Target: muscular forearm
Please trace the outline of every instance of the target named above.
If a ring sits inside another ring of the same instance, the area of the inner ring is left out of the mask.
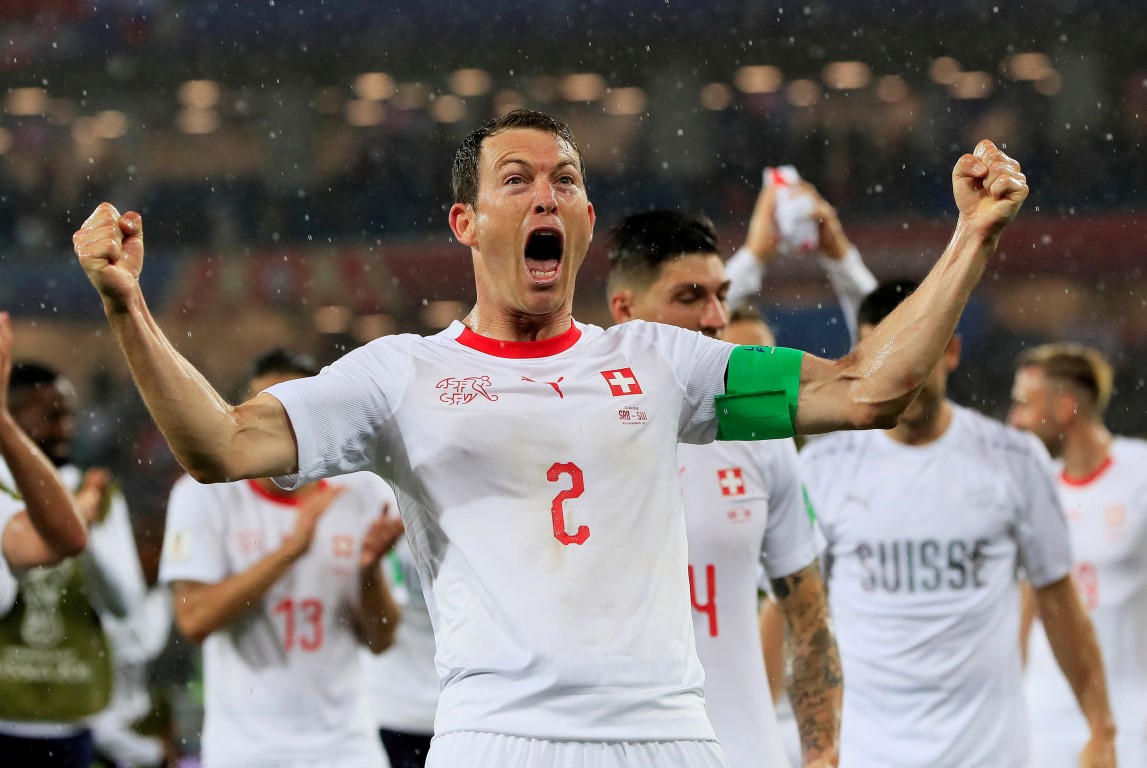
[[[773,581],[779,604],[790,626],[791,671],[788,683],[788,692],[800,733],[804,762],[830,760],[834,765],[838,749],[843,683],[839,654],[829,620],[826,600],[818,565],[815,563],[793,575]]]
[[[137,386],[150,412],[176,457],[191,475],[202,482],[228,481],[245,477],[268,477],[294,472],[295,454],[281,443],[260,439],[263,426],[254,416],[274,416],[264,408],[232,407],[172,345],[154,320],[141,294],[137,291],[122,306],[105,301],[106,314],[123,350]]]
[[[760,611],[760,633],[770,693],[775,706],[784,692],[785,682],[785,622],[776,601],[770,598],[764,601]]]
[[[1069,683],[1092,732],[1092,736],[1108,739],[1114,736],[1114,719],[1110,708],[1101,653],[1093,627],[1068,576],[1055,583],[1035,591],[1039,614],[1058,665]]]
[[[181,633],[193,642],[200,643],[214,632],[236,621],[262,599],[273,585],[288,571],[299,555],[284,547],[268,555],[246,570],[213,584],[184,582],[176,585],[174,592],[175,618]]]
[[[800,399],[796,416],[796,431],[803,434],[830,431],[845,428],[889,428],[895,425],[900,414],[913,400],[953,335],[960,316],[994,246],[994,240],[986,240],[961,223],[940,259],[916,292],[899,306],[844,358],[831,364],[808,355],[802,365]],[[836,370],[826,371],[823,365],[830,365]]]
[[[4,552],[13,568],[21,569],[43,564],[44,555],[55,554],[54,561],[83,551],[87,541],[87,526],[71,495],[60,479],[52,464],[20,428],[6,409],[0,412],[0,452],[9,468],[22,498],[31,528],[26,534],[19,525],[14,529],[13,537],[27,539],[32,532],[41,542],[31,541],[28,546],[12,546],[13,552]]]
[[[360,638],[370,651],[377,654],[382,652],[392,645],[401,615],[400,609],[393,597],[378,566],[364,569],[360,574],[361,592],[356,614],[356,622]]]

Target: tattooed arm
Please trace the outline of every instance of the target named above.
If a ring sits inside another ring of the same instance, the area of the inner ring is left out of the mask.
[[[830,625],[825,591],[818,562],[814,562],[802,570],[771,582],[781,610],[790,628],[791,669],[788,691],[800,733],[804,766],[837,766],[843,685],[841,665],[835,638]]]

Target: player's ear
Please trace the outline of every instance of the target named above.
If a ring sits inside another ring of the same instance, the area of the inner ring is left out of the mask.
[[[949,372],[954,371],[959,364],[962,346],[962,342],[961,338],[958,334],[954,334],[946,346],[943,355],[943,363]]]
[[[1068,391],[1063,391],[1055,400],[1055,418],[1059,424],[1066,424],[1072,420],[1075,415],[1079,413],[1079,400],[1075,393]]]
[[[477,247],[476,215],[472,204],[456,203],[451,208],[449,214],[449,222],[455,237],[460,244],[470,247]]]
[[[610,313],[612,318],[615,323],[620,323],[634,319],[633,308],[633,297],[631,292],[625,289],[618,289],[610,295],[609,300]]]

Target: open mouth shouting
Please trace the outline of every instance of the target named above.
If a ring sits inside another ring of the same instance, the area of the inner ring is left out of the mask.
[[[564,242],[563,234],[558,229],[538,228],[528,234],[524,251],[524,259],[527,273],[533,283],[540,285],[553,285],[560,274]]]

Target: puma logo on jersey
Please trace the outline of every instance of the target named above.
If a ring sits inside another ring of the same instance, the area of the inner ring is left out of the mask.
[[[564,380],[564,376],[560,377],[555,381],[536,381],[525,376],[521,377],[522,381],[533,383],[542,383],[547,384],[554,389],[554,391],[558,394],[559,398],[564,399],[564,395],[560,388],[559,384]]]
[[[445,390],[439,397],[440,401],[451,405],[468,404],[479,396],[491,401],[497,401],[499,396],[488,391],[492,384],[489,376],[472,376],[461,379],[450,377],[441,380],[435,385],[436,389]]]
[[[631,368],[626,368],[610,370],[600,372],[610,388],[613,397],[644,394],[637,379]]]

